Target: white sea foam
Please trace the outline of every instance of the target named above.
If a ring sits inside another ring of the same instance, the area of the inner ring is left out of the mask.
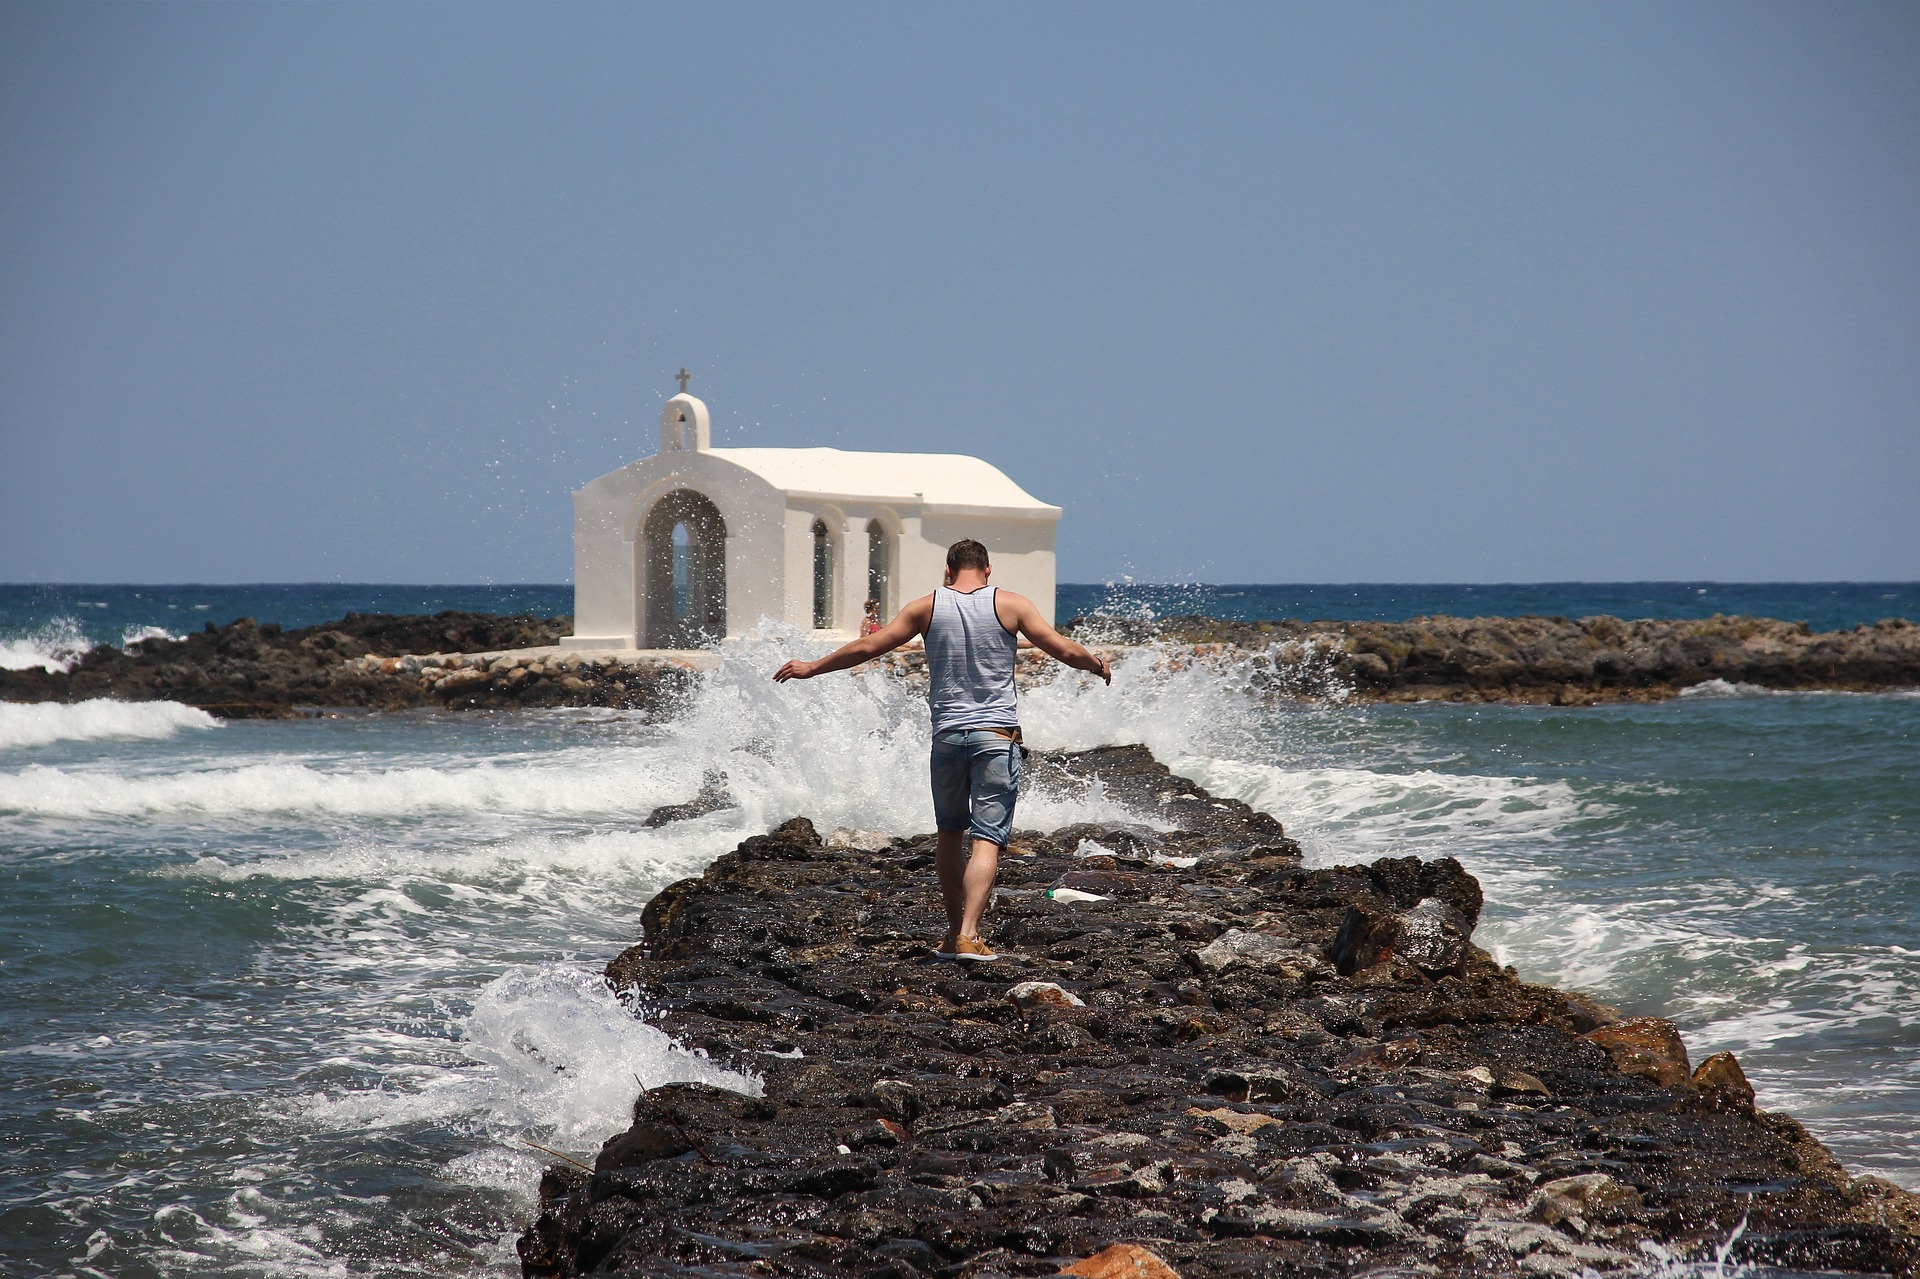
[[[219,727],[219,721],[200,709],[172,702],[124,702],[107,698],[74,703],[0,703],[0,750],[39,746],[62,740],[125,739],[161,739],[173,737],[184,730],[201,730]],[[9,776],[0,773],[0,796],[4,795]],[[7,799],[0,797],[0,809],[8,806]]]
[[[1671,911],[1640,912],[1584,905],[1557,885],[1563,869],[1554,845],[1575,825],[1608,819],[1615,805],[1559,779],[1447,773],[1421,768],[1396,773],[1349,767],[1293,767],[1231,759],[1192,757],[1172,761],[1174,769],[1219,795],[1238,798],[1280,818],[1302,846],[1309,866],[1362,863],[1383,856],[1457,857],[1485,886],[1490,907],[1475,937],[1502,963],[1517,963],[1529,977],[1579,989],[1609,991],[1648,956],[1669,954],[1702,938],[1694,923]]]
[[[69,616],[59,616],[25,633],[0,637],[0,669],[21,670],[42,667],[52,672],[66,672],[83,656],[95,647],[79,620]],[[123,628],[120,647],[125,648],[146,639],[177,639],[181,637],[160,626],[134,624]],[[83,607],[97,607],[88,603]]]
[[[1617,806],[1562,780],[1447,773],[1418,769],[1391,773],[1358,768],[1295,768],[1236,760],[1187,758],[1173,765],[1215,794],[1238,798],[1281,818],[1303,846],[1308,866],[1358,863],[1386,855],[1455,856],[1484,884],[1489,905],[1475,938],[1502,963],[1516,963],[1530,979],[1621,997],[1638,996],[1637,983],[1675,959],[1694,965],[1751,962],[1742,952],[1755,940],[1723,927],[1686,902],[1645,898],[1605,905],[1587,904],[1565,888],[1561,839],[1581,824],[1606,821]],[[1726,902],[1742,897],[1729,884]]]
[[[302,1119],[318,1127],[371,1130],[466,1117],[497,1139],[517,1144],[523,1136],[574,1153],[591,1149],[630,1122],[640,1088],[688,1080],[758,1095],[760,1080],[716,1065],[702,1054],[687,1051],[613,997],[600,975],[555,964],[511,969],[482,988],[464,1025],[461,1044],[471,1067],[421,1071],[425,1078],[404,1091],[387,1088],[349,1090],[311,1098],[301,1109]]]
[[[1289,768],[1271,764],[1205,757],[1176,757],[1170,766],[1220,796],[1239,799],[1281,818],[1307,847],[1310,864],[1348,863],[1394,853],[1422,852],[1443,856],[1460,838],[1543,836],[1571,821],[1604,815],[1608,805],[1580,795],[1564,781],[1445,773],[1428,770],[1390,773],[1358,768],[1315,767]]]
[[[1079,750],[1110,744],[1143,743],[1163,760],[1191,754],[1244,724],[1252,707],[1251,700],[1229,675],[1198,662],[1169,662],[1162,653],[1146,650],[1125,655],[1114,667],[1112,687],[1104,687],[1096,677],[1068,670],[1023,692],[1021,700],[1021,721],[1029,742],[1052,749]]]
[[[143,641],[151,639],[178,640],[182,638],[163,627],[152,625],[130,625],[124,628],[120,647],[124,649]]]
[[[0,669],[19,670],[42,667],[55,672],[64,672],[93,646],[77,620],[62,615],[27,633],[0,637]]]
[[[359,837],[316,851],[287,854],[266,853],[244,860],[208,856],[161,873],[171,877],[205,878],[237,883],[255,879],[330,881],[381,885],[351,905],[338,908],[338,918],[363,931],[399,914],[447,911],[443,901],[449,896],[468,909],[511,909],[571,899],[577,908],[605,896],[629,906],[676,879],[698,873],[713,857],[751,833],[731,811],[653,829],[623,828],[577,834],[541,833],[506,839],[447,840],[424,849]],[[412,940],[402,937],[392,955],[361,947],[337,956],[338,962],[376,967],[402,962],[412,953]]]
[[[1780,696],[1783,691],[1745,682],[1731,681],[1716,677],[1682,689],[1678,695],[1682,698],[1708,699]]]
[[[480,764],[464,767],[345,768],[334,770],[302,763],[273,763],[152,775],[32,766],[0,777],[0,810],[70,818],[168,816],[199,819],[299,813],[356,817],[424,816],[435,813],[532,813],[557,816],[634,814],[635,808],[630,762],[610,760],[576,764]]]
[[[1630,1271],[1650,1279],[1748,1279],[1766,1272],[1749,1262],[1728,1263],[1734,1246],[1747,1230],[1748,1220],[1743,1216],[1723,1240],[1712,1243],[1707,1253],[1686,1258],[1653,1241],[1642,1241],[1639,1246],[1644,1259]],[[1583,1270],[1582,1274],[1593,1274],[1592,1270]]]
[[[369,818],[483,813],[636,820],[656,806],[690,800],[708,771],[724,772],[737,805],[723,829],[762,829],[802,813],[828,829],[843,826],[917,832],[930,824],[926,776],[928,713],[924,699],[881,671],[854,672],[775,686],[769,675],[804,642],[772,628],[764,636],[728,645],[721,667],[707,677],[686,712],[647,735],[519,759],[448,766],[370,767],[360,762],[280,762],[186,770],[160,775],[33,766],[0,776],[0,811],[72,818],[176,817],[185,820],[304,814]],[[1065,734],[1110,741],[1117,727],[1124,741],[1154,734],[1167,741],[1190,739],[1192,730],[1123,698],[1093,713],[1072,710],[1073,700],[1101,701],[1109,691],[1057,680],[1038,699],[1076,721]],[[1056,826],[1076,821],[1139,820],[1096,787],[1076,795],[1031,794],[1021,802],[1021,825]]]
[[[1811,697],[1876,698],[1911,699],[1920,696],[1920,688],[1888,688],[1868,690],[1843,690],[1818,688],[1790,689],[1771,688],[1750,683],[1714,678],[1680,690],[1679,698],[1711,701],[1733,699]]]

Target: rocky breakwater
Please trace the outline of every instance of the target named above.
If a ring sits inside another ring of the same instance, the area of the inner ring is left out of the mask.
[[[1705,619],[1627,621],[1613,617],[1422,617],[1403,622],[1237,622],[1187,615],[1146,623],[1079,617],[1062,628],[1086,642],[1196,644],[1259,657],[1259,681],[1284,694],[1304,697],[1349,696],[1378,701],[1452,700],[1584,704],[1623,700],[1661,700],[1710,681],[1772,689],[1865,691],[1920,686],[1920,625],[1897,618],[1838,632],[1815,633],[1803,624],[1746,616],[1717,616]]]
[[[656,709],[674,702],[690,688],[699,668],[674,657],[627,658],[604,654],[557,652],[407,654],[396,658],[369,654],[352,662],[352,667],[369,678],[387,678],[422,700],[454,709],[490,709],[589,706],[634,709]]]
[[[281,717],[305,707],[409,708],[544,705],[651,706],[686,687],[687,673],[671,666],[621,667],[584,661],[552,662],[468,657],[464,654],[552,645],[571,630],[571,619],[447,612],[435,615],[350,614],[336,622],[291,630],[245,618],[183,637],[142,640],[123,650],[104,645],[89,651],[66,673],[39,668],[0,672],[0,701],[76,701],[94,698],[180,701],[228,718]]]
[[[1101,786],[1166,827],[1091,826],[1017,834],[986,929],[1004,958],[966,968],[937,962],[931,838],[817,830],[800,818],[745,843],[645,907],[643,942],[611,961],[606,976],[641,1012],[689,1045],[764,1082],[757,1097],[679,1083],[640,1096],[631,1127],[607,1141],[590,1168],[557,1164],[541,1180],[541,1214],[518,1242],[526,1276],[862,1276],[1383,1274],[1568,1274],[1643,1265],[1653,1256],[1752,1259],[1791,1267],[1917,1274],[1920,1199],[1879,1180],[1851,1177],[1790,1117],[1763,1113],[1731,1055],[1693,1065],[1671,1024],[1620,1016],[1582,996],[1524,983],[1471,943],[1482,891],[1455,861],[1408,858],[1310,871],[1274,820],[1171,775],[1139,747],[1033,759],[1032,785]]]

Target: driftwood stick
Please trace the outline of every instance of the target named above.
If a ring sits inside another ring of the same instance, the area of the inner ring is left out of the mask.
[[[523,1137],[521,1142],[535,1150],[566,1162],[590,1174],[594,1172],[593,1168],[571,1157],[560,1152],[533,1142]]]
[[[634,1077],[642,1095],[656,1111],[674,1128],[705,1163],[717,1167],[717,1163],[669,1110],[656,1099],[652,1095],[636,1073]]]

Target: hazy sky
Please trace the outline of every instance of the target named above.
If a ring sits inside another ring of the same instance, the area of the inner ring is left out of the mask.
[[[659,405],[683,362],[713,410],[716,443],[976,452],[1066,512],[1059,535],[1063,580],[1362,581],[1920,578],[1920,7],[1913,4],[1367,5],[6,5],[0,18],[0,581],[567,581],[572,488],[654,448]]]

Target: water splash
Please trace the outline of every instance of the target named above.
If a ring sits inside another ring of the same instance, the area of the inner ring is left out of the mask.
[[[573,1155],[590,1154],[610,1134],[628,1126],[641,1085],[652,1088],[671,1082],[697,1082],[753,1095],[762,1092],[758,1078],[713,1064],[703,1053],[686,1051],[615,998],[599,974],[563,965],[514,967],[482,988],[460,1027],[461,1047],[475,1069],[436,1071],[410,1090],[354,1089],[314,1097],[301,1108],[301,1116],[317,1128],[375,1130],[466,1119],[510,1149],[531,1138]]]
[[[65,672],[94,646],[78,620],[62,614],[26,632],[0,638],[0,669],[21,670],[41,667],[53,672]]]
[[[1651,1279],[1758,1279],[1760,1275],[1787,1276],[1798,1272],[1758,1267],[1749,1262],[1728,1263],[1734,1247],[1747,1230],[1748,1220],[1744,1215],[1726,1238],[1711,1247],[1707,1258],[1685,1259],[1655,1241],[1642,1241],[1638,1246],[1647,1260],[1633,1272]]]
[[[163,627],[154,625],[130,624],[123,629],[120,647],[124,649],[130,649],[136,644],[153,639],[175,641],[184,638]]]

